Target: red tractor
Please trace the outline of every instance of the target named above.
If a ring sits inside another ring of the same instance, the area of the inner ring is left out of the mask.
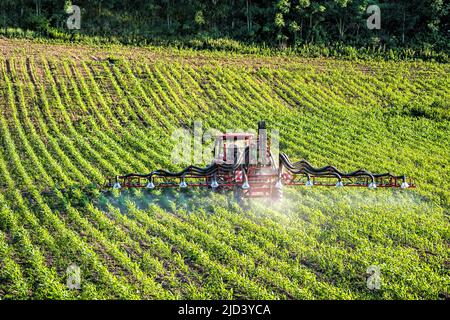
[[[172,172],[165,170],[158,170],[145,174],[139,174],[133,173],[108,179],[105,187],[118,189],[123,188],[145,188],[150,189],[176,187],[182,188],[193,187],[203,187],[215,190],[232,190],[240,196],[251,198],[259,197],[276,199],[280,197],[283,186],[304,186],[367,187],[372,189],[379,188],[415,188],[413,181],[405,176],[395,176],[390,173],[376,174],[362,169],[351,172],[343,172],[332,166],[317,168],[305,160],[292,163],[285,153],[281,153],[276,161],[273,157],[267,139],[265,121],[260,121],[258,125],[258,137],[251,133],[240,133],[220,134],[216,136],[215,141],[214,158],[211,164],[204,168],[192,165],[178,172]]]

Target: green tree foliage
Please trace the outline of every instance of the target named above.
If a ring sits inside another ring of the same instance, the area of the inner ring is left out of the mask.
[[[82,27],[80,33],[99,36],[113,36],[150,38],[171,36],[176,38],[206,36],[217,38],[226,37],[244,41],[295,46],[307,43],[326,44],[339,42],[356,46],[365,46],[375,44],[383,44],[390,47],[427,46],[435,50],[448,50],[450,46],[450,27],[449,20],[450,4],[443,0],[405,0],[391,1],[369,0],[208,0],[139,0],[135,1],[97,0],[62,1],[58,0],[2,0],[0,4],[0,25],[4,28],[10,27],[34,30],[44,34],[55,28],[67,32],[65,21],[67,17],[64,8],[71,4],[80,6],[82,13]],[[382,26],[380,30],[369,30],[365,24],[369,15],[366,11],[367,7],[374,4],[380,6]]]

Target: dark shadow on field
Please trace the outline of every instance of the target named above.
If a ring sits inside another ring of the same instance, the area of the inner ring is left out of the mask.
[[[101,192],[92,202],[96,207],[105,212],[109,211],[111,207],[119,209],[121,213],[126,214],[131,206],[141,210],[147,210],[154,205],[166,211],[175,213],[179,209],[191,214],[200,210],[208,214],[213,213],[218,207],[233,212],[242,212],[251,211],[257,214],[269,211],[280,214],[286,217],[293,216],[298,217],[302,207],[314,208],[326,212],[333,208],[346,208],[350,210],[373,210],[377,208],[383,208],[387,210],[397,208],[407,211],[418,206],[431,205],[429,201],[412,191],[398,190],[378,190],[348,189],[343,190],[319,188],[310,189],[302,188],[286,188],[282,199],[275,201],[268,199],[246,199],[236,198],[232,191],[213,192],[209,189],[193,189],[169,188],[157,190],[137,189],[108,190]]]
[[[91,205],[105,212],[110,211],[111,207],[119,209],[121,213],[127,213],[131,206],[141,210],[146,210],[155,205],[169,212],[175,212],[180,209],[190,213],[201,210],[207,214],[214,213],[217,208],[243,213],[250,210],[257,214],[269,210],[281,214],[286,217],[293,213],[298,217],[299,207],[316,208],[325,212],[330,208],[346,206],[349,210],[364,209],[372,209],[377,207],[390,208],[400,207],[406,210],[423,205],[432,206],[433,202],[421,196],[413,190],[384,190],[346,189],[338,190],[334,188],[284,188],[283,198],[275,202],[268,199],[242,199],[238,197],[232,191],[222,190],[216,193],[210,189],[170,188],[154,190],[140,189],[103,190],[94,185],[81,187],[80,185],[62,189],[50,189],[40,192],[50,209],[62,213],[66,211],[68,205],[82,210]],[[23,192],[23,198],[29,200],[29,207],[39,209],[38,204],[34,196],[28,192]],[[11,209],[15,209],[14,204]]]
[[[146,210],[155,205],[169,212],[174,212],[179,209],[191,212],[201,209],[210,214],[217,207],[232,209],[239,206],[244,209],[247,207],[246,200],[238,200],[234,197],[233,192],[226,191],[220,192],[214,192],[210,190],[198,190],[174,188],[168,188],[159,190],[135,189],[113,190],[108,190],[101,193],[95,202],[95,206],[103,211],[108,211],[109,206],[119,209],[121,213],[126,214],[130,204],[141,210]]]
[[[130,205],[141,210],[146,210],[155,205],[169,212],[174,212],[178,210],[183,210],[189,213],[201,210],[208,214],[213,212],[219,207],[233,212],[238,211],[242,213],[249,210],[256,212],[271,210],[287,215],[291,212],[298,212],[298,206],[314,207],[325,211],[329,208],[345,206],[350,209],[382,207],[386,208],[401,207],[405,209],[425,204],[432,205],[431,201],[419,195],[413,190],[382,190],[346,189],[338,190],[334,188],[284,188],[283,198],[275,202],[268,199],[242,199],[238,197],[232,191],[222,190],[216,193],[210,189],[170,188],[154,190],[140,189],[102,190],[93,185],[84,187],[78,186],[62,189],[58,189],[59,195],[53,190],[47,190],[40,193],[52,210],[64,213],[67,205],[80,209],[93,205],[104,212],[108,212],[111,206],[118,209],[124,214],[128,212]],[[24,195],[24,199],[29,199],[29,204],[32,208],[38,204],[31,194]]]

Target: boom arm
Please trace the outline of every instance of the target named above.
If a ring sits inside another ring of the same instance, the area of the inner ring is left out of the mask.
[[[289,180],[288,175],[282,175],[283,169],[286,169],[291,175],[302,175],[306,177],[305,185],[310,186],[314,184],[313,180],[317,178],[322,181],[327,178],[333,178],[337,179],[336,186],[366,186],[370,188],[382,187],[399,188],[407,188],[414,187],[412,180],[409,178],[409,184],[405,175],[397,176],[390,173],[375,174],[363,169],[358,170],[351,172],[343,172],[332,166],[328,166],[317,168],[313,167],[309,162],[304,159],[294,163],[291,162],[286,154],[282,153],[281,152],[279,160],[279,175],[284,182],[291,185],[302,184],[298,180],[296,183],[292,176]],[[318,181],[317,185],[329,186],[330,184]]]
[[[205,168],[191,165],[178,172],[173,172],[165,170],[156,170],[147,174],[141,174],[133,173],[108,179],[106,187],[119,188],[146,187],[150,189],[165,187],[188,187],[186,180],[190,181],[189,185],[197,187],[238,187],[242,186],[249,187],[248,182],[249,169],[252,165],[248,164],[248,147],[234,164],[219,164],[214,162]],[[281,185],[330,186],[344,187],[342,186],[359,187],[365,186],[373,189],[377,187],[402,188],[415,188],[411,179],[407,180],[406,175],[396,176],[390,173],[375,174],[363,169],[350,172],[343,172],[333,166],[313,167],[307,160],[302,160],[292,163],[286,154],[281,153],[279,157],[278,171],[272,174],[265,174],[264,177],[272,177],[277,180],[276,187],[280,189]]]

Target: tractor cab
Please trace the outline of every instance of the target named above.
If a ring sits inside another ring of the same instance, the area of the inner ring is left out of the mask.
[[[254,143],[254,134],[250,133],[229,133],[227,134],[221,134],[217,135],[215,139],[214,158],[214,163],[221,164],[225,163],[228,164],[234,164],[241,159],[242,155],[245,153],[245,149]]]
[[[236,133],[220,134],[216,136],[215,145],[215,154],[213,163],[217,165],[226,164],[240,164],[245,165],[237,167],[231,172],[218,172],[222,180],[218,183],[223,186],[231,186],[240,185],[238,189],[234,188],[236,197],[249,197],[254,198],[258,197],[267,198],[279,198],[281,194],[280,188],[277,189],[276,185],[278,177],[278,171],[276,165],[271,159],[269,145],[265,142],[265,136],[261,134],[265,127],[265,123],[260,123],[258,127],[258,136],[252,133]],[[264,149],[260,153],[260,148]],[[267,163],[262,161],[268,160]]]

